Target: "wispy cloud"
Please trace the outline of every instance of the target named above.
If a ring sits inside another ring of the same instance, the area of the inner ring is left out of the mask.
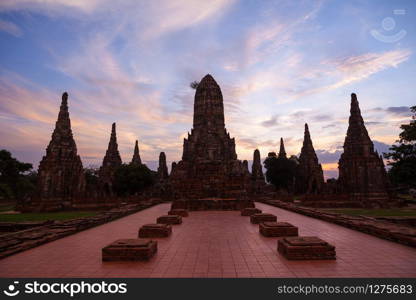
[[[359,55],[321,61],[319,65],[315,65],[313,68],[304,70],[300,69],[298,75],[298,83],[308,82],[306,87],[295,90],[289,97],[293,100],[313,94],[322,93],[340,88],[347,85],[364,80],[377,73],[390,68],[395,68],[400,64],[408,60],[412,53],[408,48],[403,50],[394,50],[378,53],[367,53]],[[328,80],[333,82],[328,82]]]
[[[339,73],[341,78],[339,81],[327,87],[327,88],[334,89],[351,83],[355,81],[359,81],[367,78],[372,75],[388,68],[394,67],[395,68],[400,64],[408,60],[412,52],[408,48],[403,50],[395,50],[379,53],[367,53],[362,55],[345,58],[339,60],[327,63],[331,66],[334,66]]]
[[[23,35],[23,33],[21,29],[15,24],[9,21],[1,20],[0,21],[0,31],[3,31],[8,33],[16,37],[19,37]]]
[[[370,111],[379,112],[383,112],[391,115],[400,116],[404,116],[406,117],[411,116],[412,112],[410,111],[410,107],[406,106],[393,106],[391,107],[385,107],[387,108],[378,107],[370,110]]]
[[[356,92],[363,97],[363,114],[371,136],[385,144],[397,139],[396,127],[407,118],[406,109],[410,104],[409,98],[398,97],[397,103],[387,104],[389,100],[383,91],[390,89],[392,79],[390,69],[403,68],[414,60],[411,43],[375,46],[355,34],[364,30],[349,14],[342,24],[344,5],[340,2],[303,0],[301,4],[290,1],[260,2],[250,6],[249,1],[217,0],[205,2],[197,0],[123,1],[101,0],[2,0],[0,4],[1,19],[12,24],[0,23],[0,29],[20,38],[12,39],[4,34],[0,36],[14,41],[5,55],[8,59],[2,66],[11,69],[0,76],[0,141],[6,141],[18,153],[31,148],[39,156],[43,153],[51,134],[59,106],[60,95],[65,88],[69,93],[71,120],[79,151],[85,164],[100,164],[107,146],[111,122],[117,122],[120,151],[125,162],[131,159],[134,142],[138,137],[143,161],[156,162],[159,151],[166,151],[169,161],[181,159],[183,137],[191,129],[194,91],[188,87],[190,81],[198,80],[207,73],[212,73],[223,90],[227,130],[236,138],[239,159],[251,159],[255,148],[260,148],[263,157],[270,151],[277,151],[280,136],[284,137],[289,154],[298,154],[301,147],[304,122],[309,123],[315,147],[332,153],[338,151],[344,139],[348,120],[348,95],[344,92],[348,86],[361,87]],[[369,87],[363,83],[378,73],[380,87]],[[331,29],[332,23],[340,32],[349,31],[340,38]],[[369,14],[358,18],[372,16],[366,9],[359,9],[360,13]],[[370,91],[378,89],[384,98]],[[343,105],[332,105],[339,100]],[[45,23],[51,26],[45,32]],[[413,79],[406,77],[411,85]]]

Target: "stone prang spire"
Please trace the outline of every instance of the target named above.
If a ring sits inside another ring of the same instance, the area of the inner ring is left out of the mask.
[[[135,142],[135,144],[134,153],[132,159],[131,164],[136,165],[141,165],[142,163],[139,152],[138,141],[137,139]]]
[[[38,176],[39,176],[38,185],[38,191],[33,200],[33,210],[46,211],[58,210],[71,205],[74,199],[83,195],[85,191],[85,177],[82,164],[80,157],[77,153],[77,149],[72,132],[68,109],[68,95],[65,91],[62,96],[62,100],[58,116],[51,140],[46,150],[46,156],[43,157],[39,165]]]
[[[102,166],[99,172],[100,181],[103,186],[103,190],[105,194],[109,195],[113,195],[113,184],[115,172],[118,167],[121,166],[122,162],[118,149],[117,139],[116,134],[116,123],[113,123],[111,132],[110,139],[106,153],[104,157]]]
[[[201,81],[198,85],[196,91],[194,105],[194,110],[193,127],[196,131],[200,128],[210,128],[215,129],[224,130],[225,126],[224,119],[224,109],[222,93],[220,87],[211,75],[207,74]]]
[[[324,179],[323,175],[322,166],[319,164],[317,156],[314,149],[310,135],[309,129],[307,124],[305,124],[305,128],[303,144],[299,158],[299,164],[296,171],[296,176],[295,180],[296,192],[299,194],[317,194],[322,193],[324,185]]]
[[[283,138],[281,138],[280,141],[280,148],[278,156],[280,158],[285,158],[287,157],[286,154]]]
[[[344,192],[349,194],[352,200],[361,202],[364,207],[378,206],[386,206],[389,199],[388,190],[388,181],[386,172],[382,158],[378,154],[374,149],[374,145],[369,136],[362,117],[356,94],[351,94],[351,105],[348,129],[344,144],[344,152],[341,156],[339,162],[339,182]]]
[[[161,152],[159,156],[159,164],[157,172],[157,176],[159,181],[162,182],[167,180],[169,176],[168,174],[168,170],[166,160],[166,156],[164,152]]]
[[[255,180],[260,180],[264,181],[264,176],[261,163],[260,153],[258,149],[256,149],[253,154],[252,176],[252,179]]]
[[[208,74],[202,78],[195,91],[193,125],[191,132],[184,138],[182,160],[178,162],[172,170],[169,179],[172,187],[179,197],[191,199],[197,198],[218,197],[245,198],[250,180],[250,176],[242,161],[238,160],[235,148],[235,139],[231,138],[225,127],[224,118],[224,109],[223,96],[220,87],[212,76]]]

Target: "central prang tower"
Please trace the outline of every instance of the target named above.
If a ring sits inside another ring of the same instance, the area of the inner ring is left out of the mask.
[[[230,198],[244,198],[250,183],[250,176],[242,161],[238,160],[235,148],[235,139],[231,138],[225,127],[223,98],[221,89],[212,76],[208,74],[199,83],[196,90],[194,102],[193,128],[187,138],[184,139],[182,160],[177,163],[173,163],[170,181],[175,192],[176,196],[191,199],[196,199],[209,197]]]

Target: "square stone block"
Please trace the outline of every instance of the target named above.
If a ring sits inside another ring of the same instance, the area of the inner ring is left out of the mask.
[[[298,228],[295,226],[289,223],[285,222],[262,222],[264,223],[260,223],[259,230],[259,231],[263,236],[270,237],[274,237],[293,236],[298,236]]]
[[[248,207],[241,210],[241,216],[250,216],[254,214],[262,213],[261,209]]]
[[[157,223],[160,224],[167,224],[172,225],[181,224],[182,222],[182,217],[177,215],[164,215],[157,218]]]
[[[139,238],[160,238],[167,237],[172,233],[172,229],[171,225],[165,224],[146,224],[141,227],[138,234]]]
[[[323,240],[317,237],[289,237],[278,240],[278,246],[277,251],[290,260],[321,260],[336,259],[336,254],[335,247],[329,244]]]
[[[168,212],[168,215],[177,215],[183,217],[188,217],[188,215],[189,215],[187,210],[185,209],[173,209]]]
[[[256,224],[258,224],[264,222],[276,222],[277,220],[276,216],[272,214],[264,213],[258,213],[250,216],[250,219],[251,223]]]
[[[149,260],[157,251],[157,243],[156,241],[140,239],[119,239],[107,246],[102,249],[102,261],[130,261]]]

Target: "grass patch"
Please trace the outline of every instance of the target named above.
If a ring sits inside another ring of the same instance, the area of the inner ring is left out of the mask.
[[[416,216],[416,210],[414,209],[404,209],[394,208],[392,209],[334,209],[326,210],[331,212],[338,213],[355,216],[360,215],[375,217],[399,216]]]
[[[13,211],[15,207],[15,204],[1,204],[0,207],[0,212],[11,211]]]
[[[92,216],[96,215],[99,212],[87,211],[89,212],[83,211],[69,211],[67,212],[61,212],[39,213],[31,213],[9,214],[0,214],[0,222],[14,222],[35,221],[58,220],[66,220]]]

